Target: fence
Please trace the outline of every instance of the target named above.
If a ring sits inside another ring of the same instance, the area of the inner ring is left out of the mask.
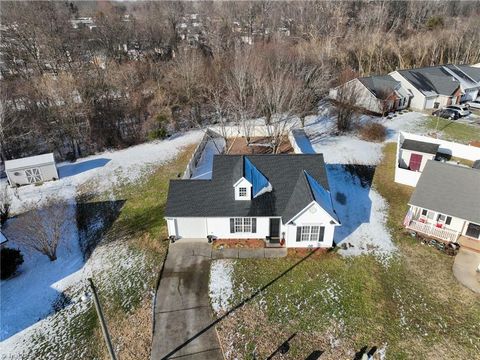
[[[219,134],[211,129],[207,129],[202,139],[195,149],[188,163],[184,173],[181,179],[190,179],[194,170],[195,169],[208,141],[215,138],[221,137]]]
[[[461,144],[444,140],[418,135],[408,133],[400,132],[397,143],[395,171],[394,181],[403,184],[415,187],[421,175],[421,172],[413,171],[399,167],[399,160],[401,148],[401,144],[407,139],[437,144],[439,145],[438,153],[446,154],[447,155],[473,161],[480,159],[480,148],[474,146]]]

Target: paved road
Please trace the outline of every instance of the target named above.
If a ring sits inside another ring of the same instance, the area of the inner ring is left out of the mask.
[[[459,253],[456,255],[453,267],[453,273],[457,280],[465,286],[475,292],[480,294],[480,274],[476,270],[480,263],[480,253],[475,252],[461,247]]]
[[[223,358],[214,326],[199,335],[201,331],[207,328],[214,320],[213,314],[209,305],[208,284],[212,249],[210,245],[203,243],[183,243],[177,242],[170,247],[163,274],[156,296],[155,315],[155,325],[153,338],[151,360],[165,359],[198,360],[219,360]]]

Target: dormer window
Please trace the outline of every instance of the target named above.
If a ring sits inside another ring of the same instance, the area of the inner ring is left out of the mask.
[[[239,190],[239,196],[242,197],[246,197],[247,195],[247,189],[244,187],[240,187]]]

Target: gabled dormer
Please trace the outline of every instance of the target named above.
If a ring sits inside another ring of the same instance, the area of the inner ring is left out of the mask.
[[[252,194],[252,185],[248,180],[243,177],[242,177],[234,184],[235,200],[251,200]]]

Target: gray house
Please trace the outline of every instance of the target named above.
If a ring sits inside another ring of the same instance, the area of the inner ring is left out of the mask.
[[[433,238],[449,242],[458,242],[465,246],[480,250],[480,170],[476,169],[429,160],[426,165],[409,202],[410,208],[405,218],[404,225],[409,229]]]
[[[328,248],[332,246],[334,229],[341,224],[335,212],[329,188],[326,170],[322,154],[284,154],[280,155],[214,155],[212,178],[207,180],[171,180],[165,212],[169,236],[179,239],[196,238],[207,242],[207,236],[222,239],[263,239],[267,246],[279,244],[288,247]]]

